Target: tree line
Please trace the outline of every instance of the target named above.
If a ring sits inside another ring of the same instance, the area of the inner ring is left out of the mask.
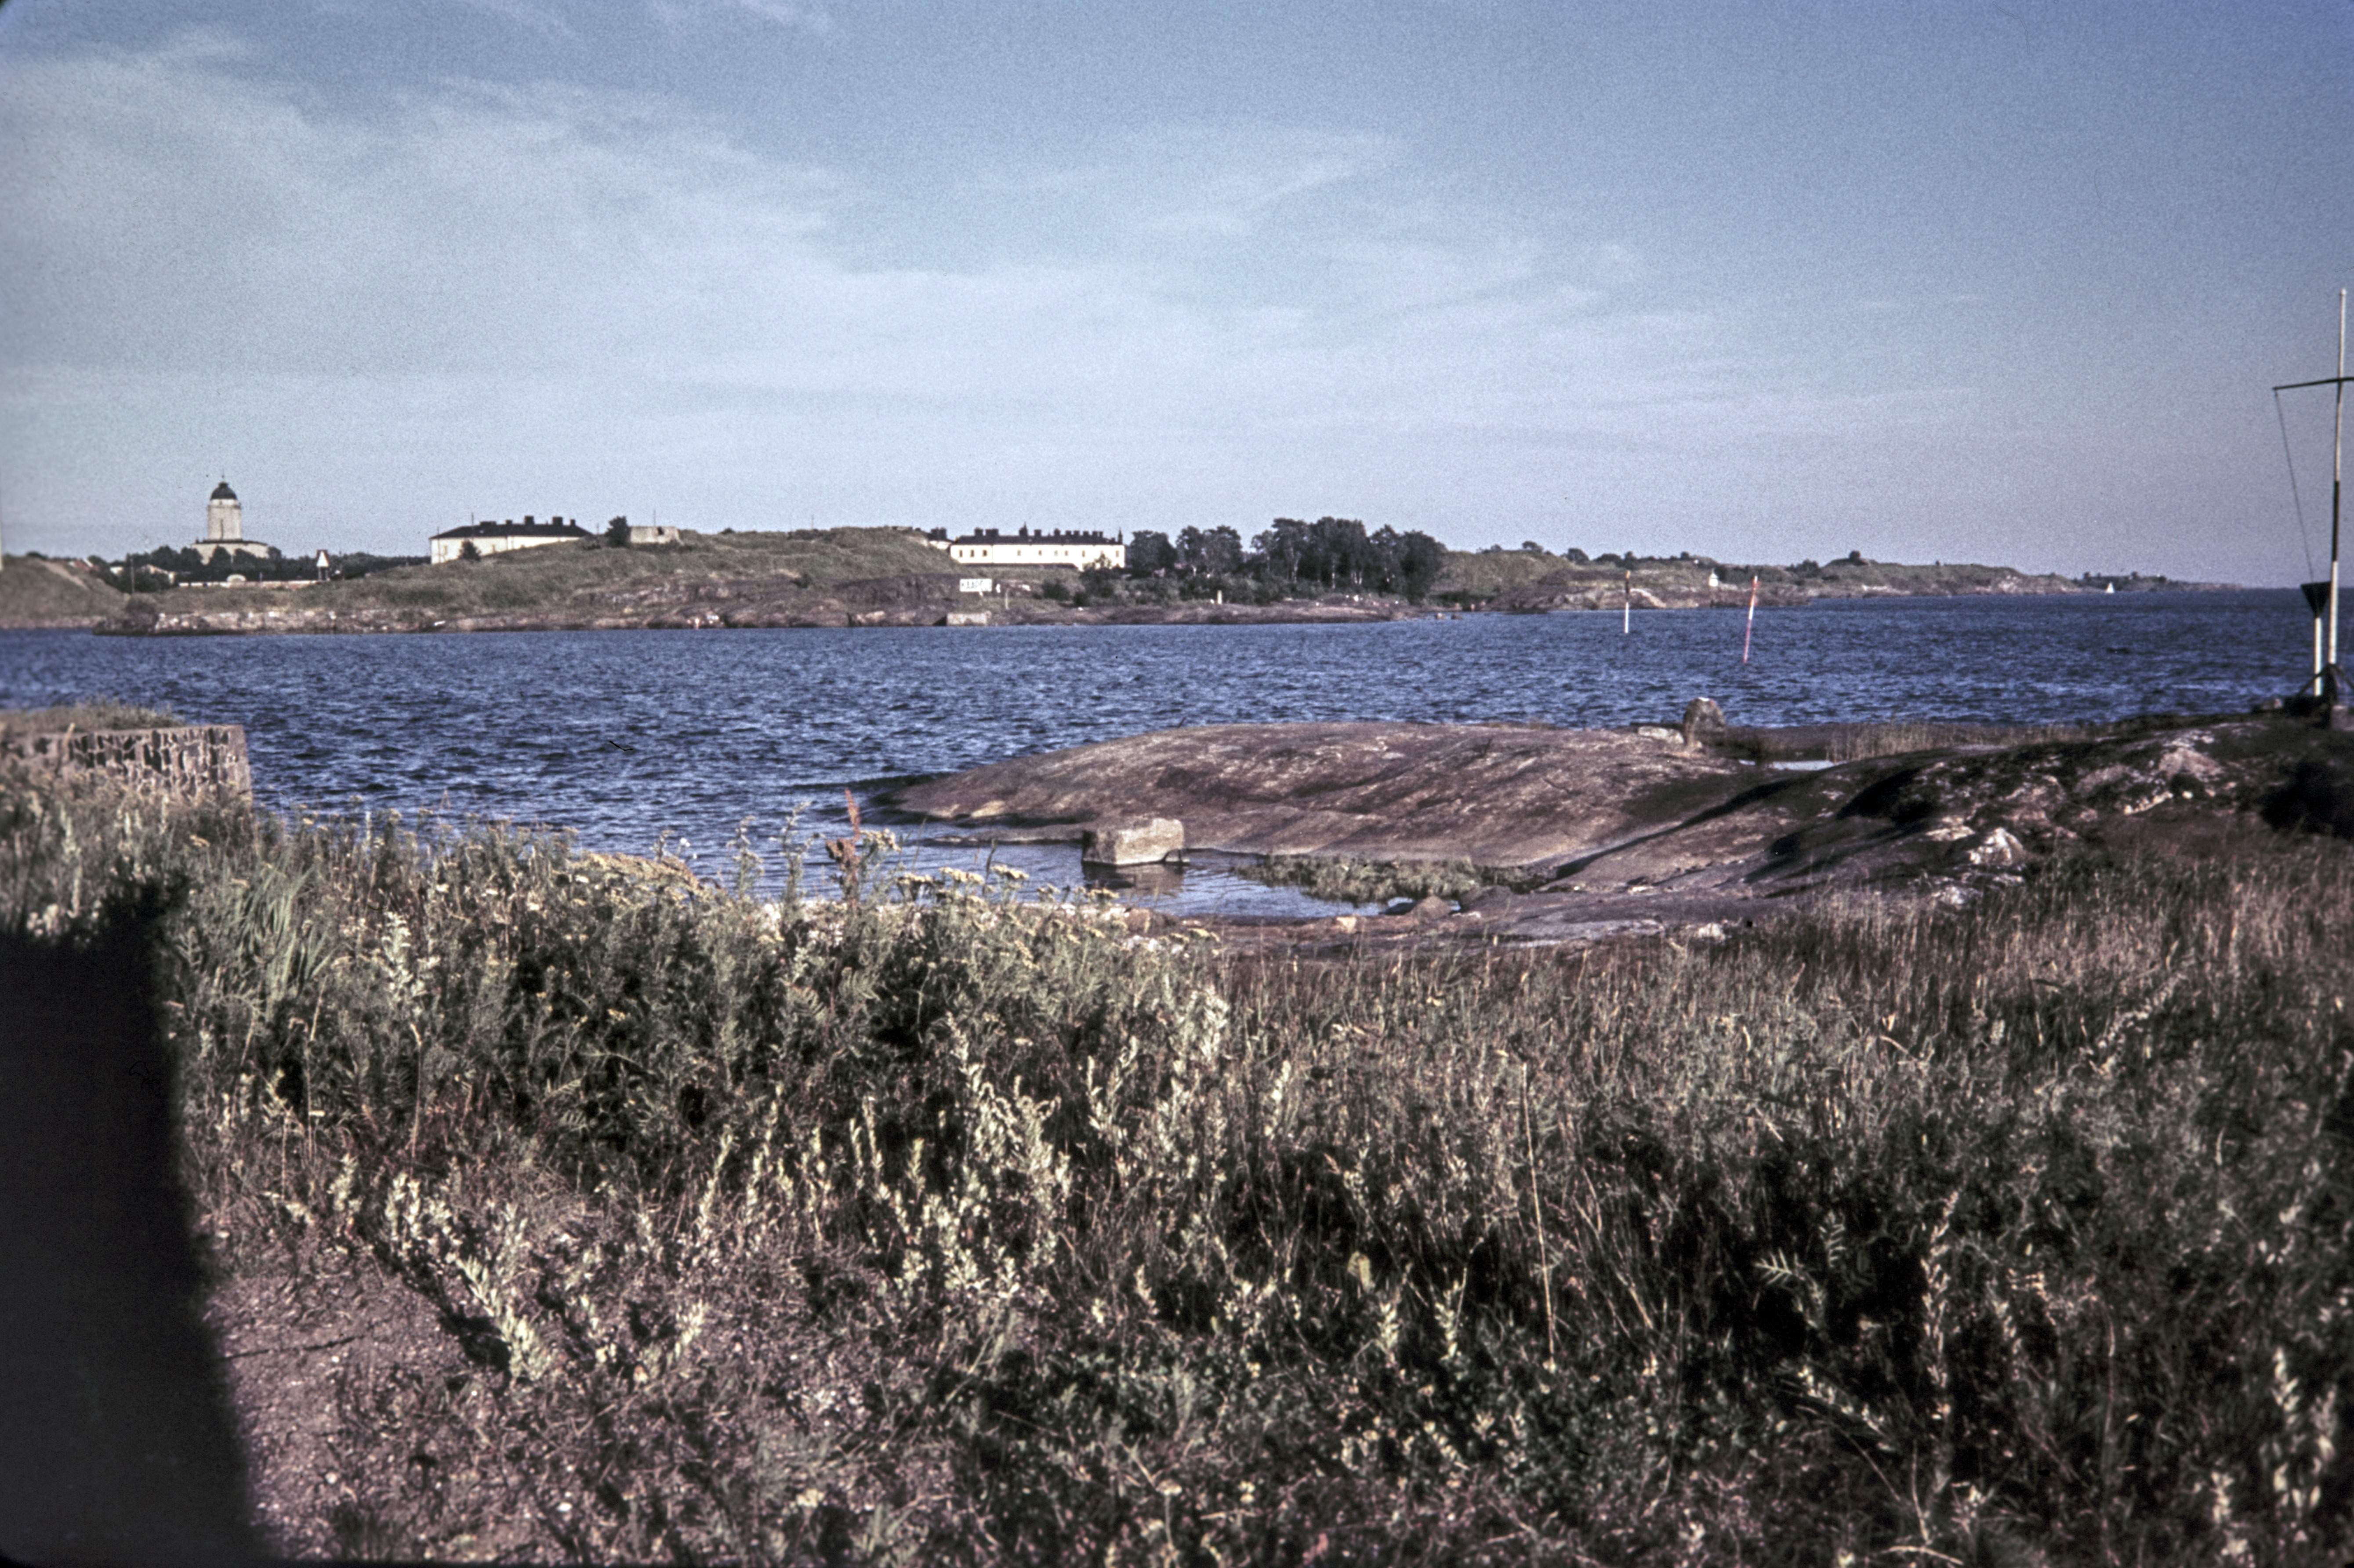
[[[115,577],[129,592],[161,592],[179,583],[225,583],[234,574],[248,582],[307,581],[318,576],[313,555],[287,556],[272,546],[263,546],[266,556],[188,546],[129,554],[118,564],[92,555],[91,562]],[[395,567],[425,564],[426,556],[387,556],[366,552],[330,554],[329,575],[334,577],[356,577]]]
[[[1295,592],[1307,588],[1398,594],[1418,602],[1439,577],[1447,557],[1445,546],[1418,530],[1401,533],[1386,525],[1370,533],[1360,520],[1324,516],[1312,523],[1279,517],[1246,545],[1233,526],[1185,527],[1172,538],[1156,530],[1138,530],[1129,535],[1128,576],[1133,578],[1237,579]]]

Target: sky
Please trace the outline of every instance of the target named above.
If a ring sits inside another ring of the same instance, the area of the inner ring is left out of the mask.
[[[429,534],[479,517],[617,515],[705,530],[856,525],[1263,529],[1274,516],[1347,515],[1447,541],[1787,562],[1846,555],[2285,584],[2327,563],[2330,396],[2269,388],[2336,372],[2338,289],[2354,282],[2354,0],[2218,4],[1608,4],[963,5],[854,0],[11,0],[0,8],[0,522],[9,551],[116,554],[197,539],[217,479],[240,494],[248,534],[287,549],[421,553]]]

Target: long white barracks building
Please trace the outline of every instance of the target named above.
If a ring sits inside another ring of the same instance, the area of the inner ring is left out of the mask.
[[[949,553],[959,565],[1007,567],[1065,566],[1083,570],[1101,566],[1123,571],[1127,566],[1127,550],[1120,535],[1108,535],[1097,531],[1033,530],[1023,527],[1009,535],[995,529],[981,529],[950,539],[946,529],[933,529],[926,542]]]

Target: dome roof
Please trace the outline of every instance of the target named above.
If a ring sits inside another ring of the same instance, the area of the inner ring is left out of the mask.
[[[236,494],[224,480],[217,485],[209,499],[215,501],[237,501]]]

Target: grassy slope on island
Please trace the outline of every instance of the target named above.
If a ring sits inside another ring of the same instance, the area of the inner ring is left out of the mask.
[[[1818,568],[1720,565],[1714,568],[1724,583],[1743,587],[1753,573],[1758,577],[1761,588],[1776,585],[1797,588],[1815,598],[1858,597],[1878,593],[1924,595],[1983,593],[2001,590],[2045,592],[2080,591],[2074,584],[2056,574],[2029,574],[2010,567],[1964,563],[1914,564],[1843,559],[1823,564]]]
[[[409,610],[448,617],[502,611],[560,610],[604,596],[679,580],[793,581],[814,590],[857,579],[955,572],[955,564],[910,529],[838,528],[782,533],[687,534],[680,546],[615,549],[599,540],[498,553],[478,560],[396,568],[355,580],[327,583],[294,591],[231,588],[177,590],[164,597],[171,610],[300,609],[305,611]]]
[[[768,905],[574,857],[562,840],[482,832],[420,842],[396,821],[294,825],[215,807],[169,819],[88,792],[0,795],[0,930],[63,945],[148,907],[189,1177],[239,1341],[274,1353],[230,1361],[285,1554],[597,1560],[1649,1562],[2338,1562],[2349,1541],[2349,1465],[2336,1408],[2354,1380],[2346,1255],[2354,849],[2322,839],[2250,847],[2230,863],[2085,858],[1963,910],[1834,909],[1724,943],[1354,965],[1228,962],[957,878],[854,905]],[[414,1363],[333,1348],[405,1300],[419,1328]]]
[[[125,601],[125,596],[88,570],[76,565],[9,556],[0,567],[0,629],[89,626],[115,613]]]
[[[1743,595],[1754,575],[1765,594],[1780,599],[1860,597],[1886,594],[1918,596],[2075,591],[2077,587],[2056,576],[2026,574],[2008,567],[1960,563],[1911,564],[1851,560],[1778,566],[1724,563],[1703,557],[1641,558],[1632,565],[1634,587],[1639,591],[1681,599]],[[1628,568],[1611,562],[1576,563],[1546,551],[1450,551],[1434,593],[1465,603],[1482,603],[1502,595],[1535,593],[1548,586],[1618,588]]]
[[[1562,572],[1568,564],[1560,556],[1515,550],[1473,552],[1450,550],[1433,588],[1434,595],[1458,596],[1470,600],[1484,600],[1510,589],[1524,587]]]

